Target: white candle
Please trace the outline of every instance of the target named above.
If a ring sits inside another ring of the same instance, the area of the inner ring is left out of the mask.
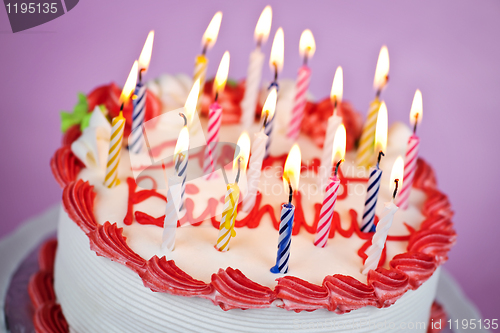
[[[162,238],[162,248],[166,248],[170,251],[174,251],[176,232],[178,219],[178,215],[180,203],[180,199],[182,178],[176,175],[174,175],[170,177],[169,176],[168,181],[169,187],[167,195],[167,202],[164,223]]]
[[[249,65],[246,78],[244,98],[241,103],[242,110],[241,123],[244,128],[249,128],[253,123],[255,119],[255,113],[260,86],[263,66],[265,58],[264,53],[257,47],[250,55]]]

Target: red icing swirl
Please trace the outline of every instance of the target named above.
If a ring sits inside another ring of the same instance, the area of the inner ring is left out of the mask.
[[[375,270],[371,270],[368,272],[367,279],[368,284],[372,286],[377,297],[379,305],[382,307],[387,307],[391,305],[405,293],[409,288],[409,277],[404,273],[399,271],[386,269],[384,268],[380,267]]]
[[[50,164],[51,169],[54,177],[62,189],[71,182],[75,180],[80,170],[82,169],[83,165],[73,153],[71,150],[70,146],[63,146],[56,151],[51,159]]]
[[[235,308],[247,309],[248,308],[269,308],[276,297],[274,291],[267,287],[261,285],[249,279],[238,269],[233,269],[229,267],[226,270],[220,269],[218,273],[212,275],[211,282],[217,292],[213,303],[219,305],[223,310],[227,310]]]
[[[394,269],[402,272],[408,275],[410,287],[415,290],[416,289],[429,278],[431,277],[437,267],[437,264],[433,256],[424,253],[416,252],[406,252],[395,256],[390,262],[390,267]]]
[[[53,283],[54,279],[52,271],[40,270],[40,271],[31,276],[28,287],[28,291],[31,301],[35,308],[42,306],[45,303],[57,300],[53,288]]]
[[[96,195],[92,187],[88,182],[83,182],[81,179],[77,181],[69,183],[64,189],[62,198],[63,208],[71,219],[76,222],[79,227],[86,233],[95,230],[97,225],[93,212],[94,200]]]
[[[275,289],[278,298],[282,299],[283,303],[280,307],[298,312],[305,310],[310,311],[322,308],[328,309],[332,311],[336,309],[336,304],[332,307],[330,302],[329,293],[325,286],[319,286],[308,282],[299,278],[291,276],[286,276],[277,279],[278,283]]]
[[[159,258],[154,256],[147,262],[147,266],[145,272],[140,274],[145,286],[156,292],[164,292],[175,295],[184,296],[194,296],[207,295],[213,293],[213,287],[209,284],[195,279],[177,267],[172,259],[167,261],[165,257]]]
[[[123,228],[118,228],[116,223],[112,224],[107,222],[103,225],[99,225],[96,230],[89,233],[88,236],[90,240],[90,249],[94,251],[98,256],[102,256],[110,259],[113,261],[121,263],[129,267],[136,272],[143,272],[146,261],[132,250],[126,243],[126,238],[123,234]]]
[[[39,253],[38,260],[40,268],[40,270],[51,272],[54,270],[54,260],[57,248],[57,240],[53,239],[55,240],[50,240],[43,244],[41,248]]]
[[[337,274],[332,276],[326,276],[323,283],[328,290],[330,297],[330,301],[332,304],[336,304],[336,308],[335,312],[341,314],[346,313],[359,308],[370,305],[373,306],[377,306],[377,299],[373,287],[362,283],[353,277]]]
[[[409,252],[416,252],[423,253],[435,256],[438,265],[447,260],[447,254],[456,241],[456,234],[453,230],[449,231],[443,230],[420,230],[412,235],[409,240],[408,249]]]
[[[444,309],[438,302],[434,301],[431,307],[431,311],[430,315],[428,328],[427,333],[438,333],[440,332],[446,327],[447,315]]]
[[[34,314],[33,320],[36,332],[39,333],[62,333],[69,332],[69,327],[65,319],[61,309],[60,305],[53,302],[44,303],[44,304],[37,308]]]

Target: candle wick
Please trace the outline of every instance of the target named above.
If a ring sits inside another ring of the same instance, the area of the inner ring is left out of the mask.
[[[265,114],[264,120],[263,123],[262,130],[263,132],[267,124],[269,113],[266,109]]]
[[[215,97],[214,101],[217,102],[218,100],[219,94],[218,90],[216,90]]]
[[[419,113],[416,113],[415,116],[415,121],[413,130],[413,134],[416,134],[417,125],[419,116]]]
[[[257,49],[260,49],[262,44],[262,35],[258,35],[260,36],[258,37],[256,47],[257,45]]]
[[[123,101],[120,107],[120,112],[122,112],[124,107],[124,103]]]
[[[382,156],[386,156],[385,155],[382,150],[381,150],[378,155],[377,166],[378,169],[379,167],[379,166],[381,159]]]
[[[377,98],[379,98],[382,90],[384,89],[387,84],[389,80],[389,76],[387,74],[385,77],[385,82],[382,84],[381,85],[378,89],[376,95]]]
[[[205,56],[208,48],[208,45],[211,40],[212,39],[208,38],[207,39],[204,45],[203,44],[202,55]]]
[[[186,156],[182,153],[179,153],[178,155],[177,162],[175,166],[175,170],[177,174],[178,173],[180,165],[184,159],[185,157]]]
[[[395,188],[394,190],[392,199],[394,200],[397,194],[398,189],[398,185],[399,179],[396,179],[394,180],[395,184]]]
[[[274,78],[274,82],[277,83],[278,77],[278,67],[276,62],[273,62],[273,65],[275,69]]]
[[[291,204],[293,196],[293,189],[291,185],[291,183],[288,177],[287,176],[287,180],[289,188],[289,204]]]
[[[184,113],[179,113],[180,116],[183,117],[184,121],[184,126],[187,126],[187,119]]]
[[[335,171],[334,174],[336,178],[338,174],[338,170],[340,165],[344,160],[345,159],[340,159],[337,163],[335,169]]]
[[[310,47],[308,47],[305,52],[304,55],[303,65],[306,66],[307,66],[308,62],[308,52],[310,49]]]
[[[241,169],[241,162],[243,158],[240,156],[238,159],[238,169],[237,174],[235,180],[236,183],[240,182],[239,181]]]
[[[142,83],[142,74],[144,70],[144,73],[146,69],[145,68],[141,68],[139,71],[139,83]]]

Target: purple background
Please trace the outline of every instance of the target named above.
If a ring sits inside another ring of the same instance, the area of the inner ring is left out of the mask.
[[[0,238],[12,231],[25,219],[60,201],[61,191],[50,173],[49,159],[60,143],[59,110],[72,110],[78,92],[88,92],[96,86],[113,80],[122,86],[134,60],[139,54],[149,29],[155,29],[156,37],[148,79],[163,73],[192,72],[194,57],[200,50],[201,37],[213,14],[220,9],[224,14],[219,39],[210,54],[209,75],[213,75],[224,50],[231,51],[230,77],[239,78],[245,77],[249,52],[254,48],[253,30],[261,10],[270,2],[274,13],[271,37],[263,49],[268,56],[273,34],[280,25],[285,29],[285,63],[282,77],[294,78],[301,61],[298,52],[299,34],[306,28],[310,28],[316,37],[317,51],[310,63],[313,72],[311,90],[317,97],[327,97],[335,69],[340,64],[344,69],[344,98],[350,100],[364,115],[373,96],[372,80],[380,45],[388,44],[391,62],[391,81],[383,96],[387,103],[390,121],[407,121],[415,88],[421,88],[424,100],[424,120],[418,131],[421,137],[421,155],[431,163],[437,172],[440,186],[449,195],[456,213],[454,220],[459,236],[446,267],[458,280],[468,295],[479,307],[485,318],[498,318],[500,291],[497,284],[499,274],[500,226],[493,208],[499,204],[498,145],[494,133],[499,131],[500,53],[500,1],[372,1],[368,2],[326,1],[148,1],[86,0],[80,2],[72,11],[55,20],[24,32],[12,34],[5,10],[0,8],[0,35],[2,48],[0,54],[1,99],[0,140],[1,165]],[[272,77],[266,65],[263,76],[266,80]]]

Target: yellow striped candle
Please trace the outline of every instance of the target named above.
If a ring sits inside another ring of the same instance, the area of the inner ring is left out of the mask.
[[[367,118],[364,125],[357,152],[357,162],[359,166],[368,167],[373,158],[374,154],[375,131],[378,113],[381,103],[379,99],[381,92],[385,87],[388,81],[389,69],[389,55],[387,47],[384,45],[380,50],[375,72],[374,81],[374,88],[376,91],[376,96],[370,105]]]
[[[193,81],[196,82],[196,80],[200,79],[200,86],[197,103],[197,110],[199,111],[201,107],[201,98],[200,98],[203,93],[204,89],[203,88],[205,83],[207,66],[208,66],[208,60],[206,56],[202,54],[196,57],[193,77]]]
[[[105,180],[104,181],[104,185],[110,188],[114,187],[120,183],[118,177],[118,167],[120,159],[120,154],[122,145],[123,135],[125,123],[125,118],[120,110],[120,114],[112,120],[112,129],[110,141],[110,145],[107,164]]]
[[[368,167],[372,158],[374,150],[375,132],[378,113],[381,103],[377,96],[371,103],[368,113],[367,119],[364,125],[357,152],[357,164],[361,166]]]
[[[226,192],[224,209],[221,220],[219,230],[218,238],[215,247],[218,251],[224,252],[229,249],[229,245],[231,238],[236,235],[234,228],[235,223],[237,214],[237,209],[240,190],[236,182],[227,185],[227,192]]]

